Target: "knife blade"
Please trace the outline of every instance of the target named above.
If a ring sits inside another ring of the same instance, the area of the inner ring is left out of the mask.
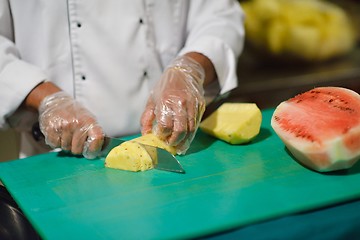
[[[202,120],[206,119],[209,116],[216,110],[224,103],[228,101],[235,92],[238,89],[236,88],[234,89],[232,89],[226,92],[221,94],[219,92],[206,106],[206,108],[204,113],[202,117]]]
[[[144,144],[140,143],[139,144],[143,146],[144,146],[144,148],[148,150],[152,150],[156,151],[156,153],[157,159],[152,159],[155,170],[156,169],[160,170],[173,172],[178,173],[185,173],[185,171],[178,160],[177,160],[175,156],[164,149]],[[103,146],[100,155],[102,157],[106,157],[109,152],[115,147],[126,141],[121,139],[105,136]]]

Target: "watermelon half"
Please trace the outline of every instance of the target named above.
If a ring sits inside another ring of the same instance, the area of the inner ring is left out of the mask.
[[[271,126],[295,158],[304,165],[314,170],[321,172],[325,172],[349,168],[355,164],[360,158],[360,95],[353,91],[345,88],[337,87],[319,87],[303,93],[279,104],[273,114],[271,121]]]

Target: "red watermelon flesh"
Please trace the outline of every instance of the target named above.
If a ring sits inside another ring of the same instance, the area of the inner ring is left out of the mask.
[[[310,168],[320,172],[324,172],[350,168],[360,159],[360,95],[349,89],[337,87],[319,87],[301,94],[281,103],[275,110],[271,121],[271,125],[276,133],[284,143],[288,149],[298,161]]]

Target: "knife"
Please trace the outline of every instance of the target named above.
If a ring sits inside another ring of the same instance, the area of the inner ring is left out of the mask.
[[[230,98],[234,95],[235,91],[239,88],[235,88],[221,94],[220,92],[216,94],[216,95],[206,106],[204,114],[203,112],[202,120],[206,119],[209,116],[220,107],[223,103],[228,102],[229,102]]]
[[[163,149],[152,146],[138,143],[142,145],[147,149],[156,150],[157,161],[153,159],[153,164],[155,169],[173,172],[178,173],[185,173],[185,171],[176,157],[167,151]],[[121,139],[105,136],[103,145],[100,153],[100,157],[106,157],[109,152],[115,147],[126,141]],[[32,129],[32,133],[33,137],[37,142],[44,138],[44,136],[40,129],[38,122],[33,125]]]

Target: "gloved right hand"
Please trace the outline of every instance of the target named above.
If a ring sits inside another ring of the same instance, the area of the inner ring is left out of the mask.
[[[44,134],[46,144],[53,148],[60,148],[66,151],[70,151],[74,154],[81,154],[88,159],[92,159],[98,156],[102,146],[104,137],[104,133],[97,121],[94,115],[89,112],[85,107],[63,91],[60,91],[46,97],[42,100],[39,109],[39,123],[41,132]]]
[[[187,56],[180,56],[173,61],[165,70],[161,78],[152,91],[141,119],[142,130],[142,134],[153,132],[171,146],[176,147],[178,154],[185,154],[192,142],[201,120],[203,114],[205,110],[205,101],[203,84],[205,80],[205,70],[199,63],[192,58]]]

